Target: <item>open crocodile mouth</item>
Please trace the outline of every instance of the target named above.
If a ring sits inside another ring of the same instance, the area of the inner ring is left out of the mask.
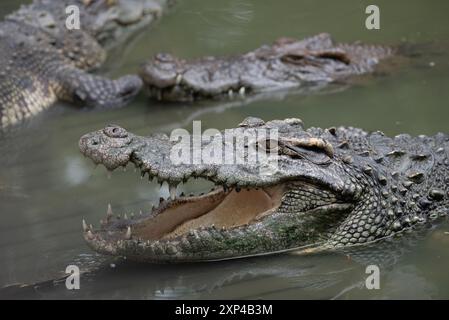
[[[203,228],[230,229],[250,224],[271,212],[278,207],[281,201],[282,192],[282,187],[278,187],[239,190],[239,192],[234,189],[225,192],[221,186],[205,195],[188,197],[172,200],[159,207],[154,218],[145,220],[135,225],[134,233],[136,237],[146,240],[151,240],[170,239],[184,235],[194,230],[199,230]]]
[[[204,230],[214,230],[222,232],[230,232],[257,222],[274,212],[280,206],[285,188],[285,184],[276,185],[260,188],[242,188],[238,187],[228,188],[221,185],[212,188],[210,192],[187,196],[182,193],[177,197],[175,188],[170,190],[171,195],[169,199],[160,198],[159,205],[147,213],[141,213],[137,216],[119,215],[115,217],[109,204],[106,219],[100,221],[102,229],[95,231],[83,221],[83,226],[86,240],[89,242],[102,236],[106,240],[123,240],[154,241],[165,240],[169,241],[190,234]]]
[[[331,200],[321,202],[312,192],[320,188],[306,182],[296,182],[296,187],[301,186],[305,192],[297,212],[291,215],[279,211],[283,204],[291,186],[289,182],[281,182],[276,184],[260,187],[228,187],[221,185],[204,194],[185,196],[181,193],[178,197],[171,188],[171,196],[167,199],[161,198],[159,205],[148,212],[130,216],[114,216],[110,205],[105,219],[101,221],[101,227],[97,231],[83,220],[84,238],[93,249],[101,253],[124,256],[134,260],[152,262],[170,262],[209,261],[231,259],[297,250],[307,253],[319,250],[321,244],[315,241],[313,232],[321,233],[320,225],[326,226],[324,231],[331,231],[331,226],[341,219],[342,212],[350,212],[352,204],[333,200],[332,192],[320,193]],[[301,234],[299,242],[297,238],[289,243],[289,232]],[[306,222],[303,226],[298,222],[301,217],[305,217]],[[296,231],[289,231],[293,226]],[[277,219],[282,221],[277,225]]]

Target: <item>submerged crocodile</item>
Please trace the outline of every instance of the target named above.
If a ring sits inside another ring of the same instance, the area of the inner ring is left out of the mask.
[[[266,45],[245,54],[231,57],[206,57],[191,61],[180,59],[165,53],[159,54],[143,65],[140,73],[150,96],[160,100],[179,101],[191,101],[200,99],[243,96],[247,94],[275,90],[296,88],[344,80],[351,76],[373,72],[380,61],[391,57],[397,52],[398,48],[376,45],[367,45],[358,43],[348,44],[334,43],[329,34],[323,33],[300,41],[289,38],[280,38],[270,46]]]
[[[307,253],[346,248],[375,242],[420,226],[430,224],[438,218],[446,215],[449,209],[449,135],[441,133],[431,137],[425,136],[414,137],[404,134],[391,138],[380,132],[369,133],[357,128],[343,127],[325,129],[315,128],[304,129],[300,119],[275,120],[267,122],[257,118],[246,118],[239,127],[225,131],[236,136],[250,135],[256,129],[278,131],[277,143],[267,138],[248,139],[245,150],[255,147],[259,150],[274,150],[277,157],[277,169],[269,174],[261,174],[260,167],[251,162],[236,164],[172,164],[170,155],[177,142],[161,134],[144,137],[135,135],[118,126],[111,125],[101,130],[84,135],[79,142],[81,153],[110,170],[132,163],[151,179],[156,178],[159,182],[167,181],[170,186],[171,199],[162,199],[159,207],[138,217],[121,219],[113,218],[110,210],[100,229],[96,230],[83,221],[84,238],[93,249],[102,253],[127,257],[134,260],[150,262],[171,262],[221,260],[286,252]],[[211,181],[218,187],[200,196],[177,195],[176,185],[198,176]],[[200,144],[202,151],[221,145],[223,141],[223,132]]]
[[[131,75],[112,80],[96,75],[86,73],[98,67],[105,61],[105,49],[128,37],[133,31],[148,24],[160,15],[165,0],[61,0],[56,1],[44,0],[34,0],[32,4],[23,6],[17,11],[7,16],[0,24],[0,53],[1,57],[0,82],[0,127],[8,126],[30,117],[49,107],[58,99],[80,103],[90,106],[112,107],[124,105],[139,92],[143,82],[135,75]],[[65,25],[70,13],[65,9],[70,5],[79,8],[80,29],[68,29]]]

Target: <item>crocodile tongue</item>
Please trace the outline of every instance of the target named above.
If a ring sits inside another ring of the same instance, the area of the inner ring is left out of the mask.
[[[233,190],[226,192],[222,190],[211,192],[203,196],[183,198],[178,200],[172,201],[164,208],[160,208],[159,212],[152,218],[146,219],[133,225],[133,234],[137,237],[143,240],[155,240],[173,238],[187,233],[192,230],[210,227],[223,228],[227,229],[244,225],[249,224],[269,213],[280,205],[283,187],[281,186],[267,188],[242,190],[239,192]]]

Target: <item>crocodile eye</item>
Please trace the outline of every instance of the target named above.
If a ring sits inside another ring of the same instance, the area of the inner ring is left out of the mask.
[[[118,126],[108,126],[103,130],[104,134],[111,138],[125,138],[128,136],[128,132],[124,129]]]
[[[306,159],[316,164],[329,164],[334,155],[333,147],[330,143],[325,140],[318,138],[291,138],[289,139],[281,139],[280,143],[281,147],[281,153],[290,157],[295,158]]]
[[[287,54],[286,54],[281,57],[281,61],[288,64],[301,64],[305,58],[304,54],[294,53],[289,53]]]

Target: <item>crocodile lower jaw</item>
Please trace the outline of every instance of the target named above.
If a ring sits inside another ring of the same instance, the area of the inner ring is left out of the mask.
[[[242,189],[234,188],[224,190],[221,186],[213,189],[208,193],[196,196],[183,196],[165,200],[161,200],[159,207],[153,209],[148,213],[130,217],[114,217],[110,206],[106,218],[101,221],[102,227],[99,231],[103,237],[110,237],[113,241],[122,240],[138,239],[142,241],[150,241],[167,240],[187,234],[192,231],[212,228],[223,231],[251,224],[274,212],[280,205],[284,189],[284,183],[273,186],[262,188],[252,188]],[[83,226],[86,240],[92,240],[101,235],[83,221]]]

